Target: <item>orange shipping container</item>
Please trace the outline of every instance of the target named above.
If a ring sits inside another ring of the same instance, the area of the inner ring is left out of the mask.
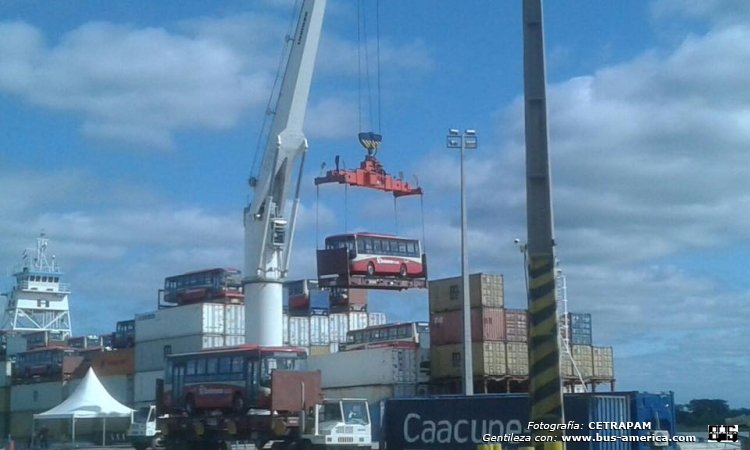
[[[501,341],[505,340],[505,309],[484,307],[471,309],[472,342]],[[463,342],[463,311],[458,310],[454,311],[442,312],[432,314],[430,330],[430,337],[431,345],[440,345],[455,344]]]

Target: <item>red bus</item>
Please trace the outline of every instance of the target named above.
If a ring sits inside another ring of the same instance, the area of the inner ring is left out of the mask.
[[[28,380],[35,377],[44,377],[62,375],[64,357],[78,355],[78,350],[66,347],[43,347],[19,353],[15,357],[14,374],[15,378]]]
[[[325,239],[325,248],[328,250],[345,248],[348,250],[350,271],[351,275],[382,276],[397,276],[403,278],[417,278],[425,276],[425,268],[423,262],[420,241],[396,236],[368,233],[353,233],[331,236]]]
[[[193,416],[197,411],[214,410],[227,410],[236,413],[243,413],[249,408],[266,409],[270,408],[271,374],[275,369],[299,371],[306,367],[306,350],[302,348],[288,347],[264,347],[252,344],[210,349],[192,353],[168,355],[165,371],[164,388],[165,406],[174,410],[182,410]]]
[[[242,276],[240,270],[228,268],[216,268],[182,274],[165,278],[163,302],[179,305],[219,299],[230,299],[239,300],[243,299],[242,286]]]

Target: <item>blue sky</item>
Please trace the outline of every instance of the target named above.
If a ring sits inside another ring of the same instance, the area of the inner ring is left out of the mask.
[[[75,334],[106,332],[118,321],[156,307],[156,292],[165,276],[205,267],[242,265],[242,209],[248,200],[248,178],[271,85],[291,16],[291,1],[267,0],[252,2],[181,2],[179,9],[166,2],[2,2],[0,14],[0,266],[10,269],[43,228],[73,288],[73,323]],[[674,390],[678,399],[726,398],[732,406],[750,406],[750,396],[737,381],[748,376],[748,296],[747,268],[750,183],[743,170],[750,165],[750,98],[746,75],[750,70],[750,6],[743,1],[665,0],[612,2],[583,1],[545,4],[550,134],[557,254],[567,275],[569,309],[593,314],[595,344],[614,346],[618,389]],[[505,274],[507,305],[524,306],[522,259],[512,240],[525,238],[520,2],[380,1],[382,163],[393,173],[418,178],[425,190],[423,215],[418,199],[401,199],[396,227],[393,201],[388,195],[324,185],[318,196],[312,180],[339,153],[350,168],[364,157],[355,138],[359,128],[356,1],[329,0],[305,127],[310,144],[292,272],[294,277],[313,276],[314,249],[325,235],[355,229],[424,236],[434,278],[459,273],[458,155],[443,148],[447,128],[477,128],[481,147],[467,157],[471,270]],[[372,293],[372,306],[395,320],[427,320],[426,292]],[[372,26],[374,1],[364,6]]]

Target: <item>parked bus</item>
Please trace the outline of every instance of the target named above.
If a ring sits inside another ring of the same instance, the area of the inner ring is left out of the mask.
[[[429,339],[427,334],[429,331],[429,326],[427,322],[410,322],[406,323],[396,323],[373,326],[362,329],[348,331],[345,350],[354,350],[358,349],[369,348],[383,344],[400,343],[409,343],[429,345]],[[428,342],[420,342],[425,338]]]
[[[174,410],[183,410],[190,415],[203,410],[227,410],[237,413],[242,413],[249,408],[266,408],[270,407],[271,371],[276,370],[303,370],[306,366],[306,349],[291,347],[263,347],[251,344],[203,350],[199,352],[169,355],[165,369],[164,388],[165,406]]]
[[[243,299],[242,288],[242,276],[240,270],[228,268],[216,268],[182,274],[165,278],[163,302],[180,305],[211,300],[228,299],[239,300]]]
[[[135,322],[134,318],[129,320],[121,321],[117,322],[115,332],[112,341],[112,346],[117,349],[129,348],[134,346],[135,340]]]
[[[325,241],[325,248],[328,250],[344,248],[348,250],[350,273],[354,275],[381,276],[397,276],[403,278],[417,278],[425,276],[421,247],[419,240],[393,236],[370,233],[352,233],[328,237]]]
[[[17,379],[29,380],[36,377],[48,377],[58,375],[62,375],[64,357],[77,355],[77,350],[66,347],[48,347],[44,348],[39,348],[16,354],[16,358],[14,368],[14,377]]]

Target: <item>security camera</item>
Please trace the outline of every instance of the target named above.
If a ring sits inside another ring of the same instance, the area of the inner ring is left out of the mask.
[[[514,243],[517,244],[521,243],[520,242],[520,239],[516,238],[515,240],[514,238]]]

